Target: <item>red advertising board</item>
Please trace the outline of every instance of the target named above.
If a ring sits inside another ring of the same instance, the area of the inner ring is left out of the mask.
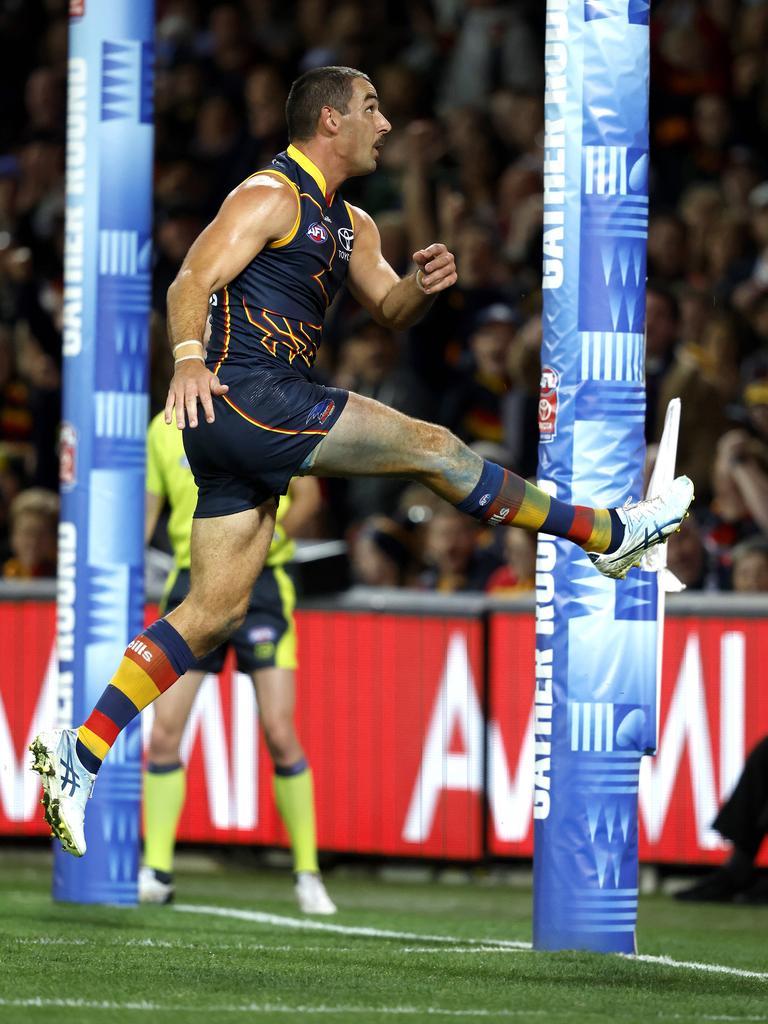
[[[530,613],[492,613],[487,626],[481,619],[409,614],[311,610],[299,613],[298,729],[314,771],[320,847],[343,852],[472,860],[484,856],[530,856],[532,852],[532,721],[534,622]],[[640,799],[640,854],[642,861],[704,863],[722,859],[723,847],[710,825],[719,805],[735,783],[749,748],[768,731],[768,690],[761,682],[761,667],[768,662],[768,621],[748,618],[671,618],[667,618],[658,757],[643,759]],[[184,742],[189,771],[188,795],[179,837],[189,841],[285,844],[285,837],[273,806],[271,764],[259,733],[256,706],[249,680],[226,668],[220,679],[211,676],[202,688]],[[51,602],[0,602],[0,641],[6,656],[0,682],[0,835],[44,835],[37,776],[26,770],[28,744],[34,733],[55,720],[54,608]],[[145,736],[151,725],[151,708],[143,716]]]
[[[666,617],[657,757],[643,759],[639,797],[640,859],[647,862],[707,863],[723,860],[724,844],[710,827],[719,807],[735,786],[746,755],[757,740],[768,734],[768,690],[763,680],[768,657],[768,621],[754,618]],[[532,786],[532,706],[534,633],[531,616],[500,614],[492,616],[490,626],[489,791],[488,844],[491,855],[533,855],[533,833],[530,793]],[[512,807],[511,798],[517,798],[516,815],[493,814],[494,805]],[[768,864],[768,853],[765,849],[761,862]]]
[[[297,728],[314,773],[319,839],[321,848],[348,852],[472,859],[482,856],[482,637],[480,620],[314,611],[298,613],[299,669],[297,681]],[[226,669],[219,683],[210,678],[201,692],[188,732],[188,797],[180,825],[180,839],[281,844],[287,842],[271,798],[272,769],[259,731],[249,680]],[[453,712],[469,704],[476,709],[473,736],[462,733],[463,717]]]

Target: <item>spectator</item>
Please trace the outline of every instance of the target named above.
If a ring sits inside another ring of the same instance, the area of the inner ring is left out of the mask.
[[[503,538],[503,547],[505,563],[492,573],[485,586],[485,591],[493,596],[514,596],[533,591],[535,587],[536,539],[534,535],[520,531],[505,531]]]
[[[515,7],[498,0],[473,0],[467,6],[446,72],[440,101],[446,109],[463,105],[480,106],[487,95],[500,86],[507,86],[525,92],[540,93],[543,86],[543,70],[535,38],[529,25]]]
[[[745,409],[746,427],[753,435],[764,443],[768,444],[768,374],[751,381],[745,386],[743,393],[743,401]]]
[[[510,305],[498,303],[478,312],[468,343],[468,363],[459,383],[445,396],[439,419],[463,440],[470,445],[477,441],[489,441],[501,445],[504,435],[502,412],[504,397],[511,388],[507,368],[510,350],[513,346],[520,316]]]
[[[673,363],[676,348],[679,339],[680,321],[679,305],[673,291],[658,282],[649,282],[646,291],[646,414],[645,435],[648,442],[656,440],[658,431],[657,424],[663,421],[665,406],[661,404],[660,395],[663,379]]]
[[[730,426],[728,407],[738,395],[740,387],[739,374],[740,328],[733,315],[721,311],[709,317],[699,341],[677,346],[674,360],[665,374],[659,390],[656,435],[660,434],[667,405],[673,397],[681,397],[681,422],[677,461],[678,470],[690,476],[695,483],[700,501],[709,498],[709,482],[713,452],[718,440]]]
[[[392,332],[371,320],[363,319],[342,343],[337,366],[331,382],[335,386],[350,389],[357,393],[380,401],[409,415],[429,419],[433,418],[432,397],[409,369],[399,364],[399,344]],[[405,485],[404,481],[391,477],[347,479],[342,486],[335,485],[335,494],[344,502],[346,522],[356,521],[377,513],[390,513],[394,510],[398,497]]]
[[[687,229],[683,221],[673,212],[660,212],[650,217],[648,228],[647,257],[649,276],[669,286],[685,278],[687,271]]]
[[[57,534],[59,503],[56,493],[39,488],[32,488],[18,494],[12,501],[9,512],[11,557],[3,564],[3,576],[8,579],[27,579],[56,576]]]
[[[413,558],[411,540],[407,530],[394,520],[381,516],[373,516],[363,522],[355,533],[351,544],[353,573],[357,582],[368,586],[399,587],[411,585],[413,581]]]
[[[768,593],[768,537],[760,535],[742,542],[733,549],[732,556],[732,590],[739,593]]]
[[[768,532],[768,496],[768,448],[751,438],[742,430],[733,430],[726,433],[717,443],[712,474],[713,498],[706,513],[702,516],[706,545],[713,563],[713,568],[719,589],[729,589],[731,577],[731,549],[738,543],[761,532]]]
[[[693,517],[689,517],[682,525],[679,531],[670,537],[667,543],[667,563],[670,571],[689,590],[706,590],[710,584],[708,565],[709,559],[700,527]]]
[[[427,525],[424,552],[424,559],[428,567],[420,576],[420,584],[423,589],[447,593],[484,590],[489,579],[500,564],[500,560],[489,551],[481,549],[478,543],[481,530],[479,524],[448,504],[441,504]]]

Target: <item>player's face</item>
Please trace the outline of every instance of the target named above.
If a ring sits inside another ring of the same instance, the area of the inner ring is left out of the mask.
[[[380,111],[377,93],[372,84],[364,79],[354,79],[353,90],[346,114],[342,116],[341,129],[338,139],[338,148],[348,164],[348,176],[356,176],[370,173],[376,169],[384,139],[391,129],[391,125]]]

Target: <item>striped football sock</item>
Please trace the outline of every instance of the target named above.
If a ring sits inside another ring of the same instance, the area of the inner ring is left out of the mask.
[[[529,531],[541,532],[569,539],[589,552],[609,553],[617,548],[623,539],[624,528],[615,510],[568,504],[551,497],[539,488],[513,473],[496,464],[485,460],[479,483],[467,497],[456,505],[459,509],[488,524],[520,527]]]
[[[97,772],[104,758],[120,733],[140,711],[147,706],[186,672],[195,659],[185,640],[167,620],[161,618],[130,643],[115,674],[86,722],[78,728],[77,755],[87,770],[93,773]]]
[[[290,838],[293,855],[295,872],[318,872],[313,782],[312,773],[306,761],[302,759],[294,765],[286,767],[276,765],[273,778],[274,792],[277,807]]]

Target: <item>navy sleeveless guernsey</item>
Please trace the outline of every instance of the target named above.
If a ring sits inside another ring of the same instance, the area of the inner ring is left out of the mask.
[[[183,430],[184,447],[199,491],[195,519],[225,516],[250,509],[285,492],[292,477],[308,470],[316,448],[334,426],[346,406],[349,392],[312,381],[310,373],[321,338],[326,309],[345,281],[354,241],[354,225],[351,210],[338,193],[327,195],[325,179],[318,168],[292,145],[260,172],[285,180],[297,197],[296,217],[290,231],[264,248],[231,283],[211,297],[211,333],[206,356],[206,364],[229,388],[226,394],[212,398],[216,417],[212,424],[200,416],[197,428]]]
[[[296,192],[297,208],[295,221],[289,233],[265,247],[234,280],[211,298],[211,337],[208,345],[207,364],[216,374],[224,370],[223,381],[230,376],[229,370],[256,369],[266,361],[282,360],[306,376],[314,362],[327,308],[345,281],[354,240],[354,223],[351,209],[338,192],[327,196],[323,173],[303,154],[291,144],[286,151],[277,155],[269,166],[258,172],[284,180]]]

